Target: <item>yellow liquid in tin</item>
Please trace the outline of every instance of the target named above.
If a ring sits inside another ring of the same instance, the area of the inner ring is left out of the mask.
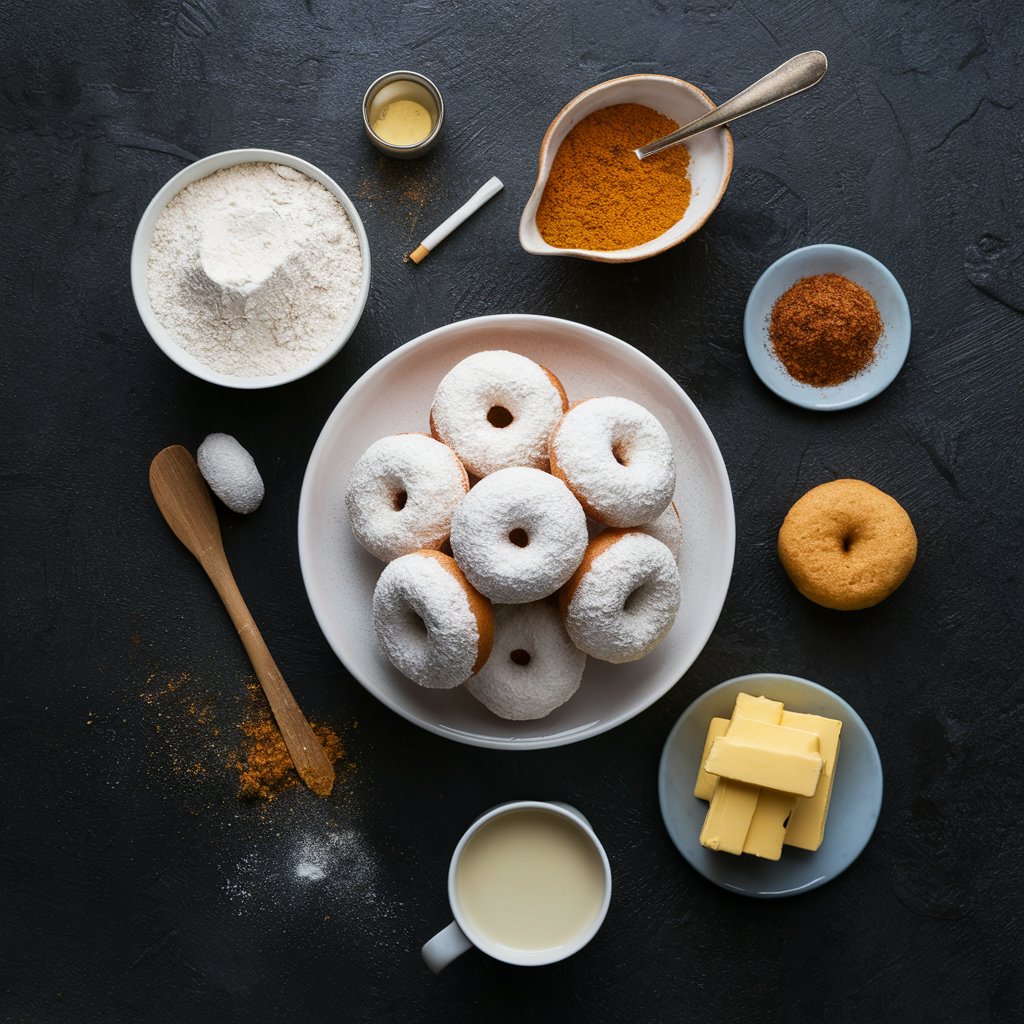
[[[384,106],[372,124],[373,131],[384,142],[398,146],[411,146],[423,141],[430,133],[433,127],[433,120],[427,108],[414,100],[400,99],[391,102]]]
[[[575,943],[593,924],[601,910],[605,888],[604,865],[590,838],[573,822],[557,814],[532,808],[504,813],[481,827],[470,839],[461,853],[455,880],[456,898],[468,925],[478,934],[509,950],[528,951],[550,950]]]

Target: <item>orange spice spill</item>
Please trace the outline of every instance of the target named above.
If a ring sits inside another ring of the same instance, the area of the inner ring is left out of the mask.
[[[239,727],[245,738],[241,750],[232,755],[228,765],[239,772],[238,798],[270,801],[289,788],[299,785],[300,781],[279,729],[264,705],[262,692],[257,684],[249,684],[251,710]],[[345,757],[346,753],[340,737],[331,727],[310,722],[311,727],[322,744],[332,765]]]

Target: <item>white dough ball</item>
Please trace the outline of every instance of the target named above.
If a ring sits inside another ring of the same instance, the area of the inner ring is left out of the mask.
[[[264,498],[264,484],[252,457],[233,436],[222,433],[213,433],[205,438],[197,451],[197,461],[200,472],[213,492],[228,508],[237,513],[247,514],[256,510]]]

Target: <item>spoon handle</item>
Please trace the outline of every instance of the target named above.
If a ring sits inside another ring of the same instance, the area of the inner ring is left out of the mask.
[[[255,670],[297,772],[305,784],[320,797],[330,795],[335,779],[334,769],[322,745],[294,698],[274,660],[240,592],[226,561],[211,563],[201,559],[202,564],[224,604]]]
[[[161,513],[176,536],[199,562],[216,589],[237,630],[258,677],[294,765],[302,781],[319,796],[327,797],[333,788],[335,773],[329,757],[296,703],[262,638],[236,584],[225,553],[216,512],[207,486],[190,452],[180,445],[171,445],[158,453],[151,463],[149,477],[152,494]]]
[[[794,95],[815,85],[825,76],[828,64],[825,54],[818,50],[802,53],[792,58],[713,110],[662,138],[634,151],[641,160],[678,144],[702,132],[728,123]]]

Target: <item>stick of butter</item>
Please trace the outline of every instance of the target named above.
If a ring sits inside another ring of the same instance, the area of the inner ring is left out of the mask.
[[[787,831],[787,825],[791,819],[794,807],[801,799],[791,794],[768,789],[761,789],[743,848],[744,853],[775,861],[780,859]]]
[[[709,803],[713,796],[718,777],[709,774],[704,768],[712,743],[720,736],[724,735],[730,723],[729,719],[716,717],[711,720],[701,758],[694,790],[694,796]]]
[[[784,710],[783,702],[772,700],[763,696],[754,696],[741,692],[737,696],[732,717],[734,721],[738,718],[742,718],[765,722],[776,725],[780,723]]]
[[[760,791],[759,787],[722,779],[716,786],[700,837],[700,843],[709,849],[740,855],[743,851],[751,821],[756,808]]]
[[[784,844],[812,851],[817,850],[822,843],[837,763],[842,725],[841,721],[814,715],[785,711],[783,715],[783,724],[790,727],[817,732],[823,764],[819,786],[812,797],[797,800],[785,834]]]
[[[784,748],[780,746],[770,747],[737,739],[728,734],[715,740],[705,764],[705,770],[710,774],[734,781],[742,782],[804,797],[813,796],[817,788],[823,764],[820,754]],[[817,747],[817,737],[812,736],[815,747]],[[773,727],[781,732],[783,727]]]

